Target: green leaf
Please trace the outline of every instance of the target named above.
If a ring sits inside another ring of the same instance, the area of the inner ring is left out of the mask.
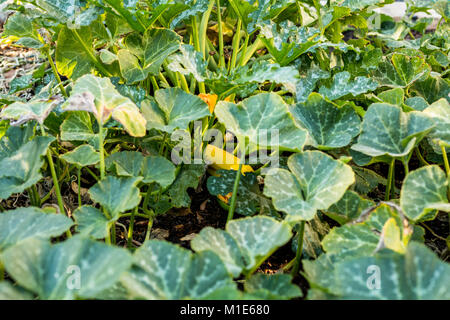
[[[142,171],[143,178],[143,182],[149,184],[154,182],[158,183],[161,187],[165,188],[169,186],[174,182],[175,178],[175,173],[176,169],[173,163],[163,157],[159,156],[149,156],[145,157]]]
[[[190,188],[197,188],[200,182],[200,178],[204,175],[206,169],[205,165],[201,164],[186,164],[182,166],[182,167],[180,172],[175,180],[168,190],[168,195],[170,196],[172,205],[177,208],[184,207],[190,207],[191,199],[187,191]]]
[[[327,149],[343,147],[349,144],[353,138],[359,134],[361,121],[356,113],[351,106],[346,106],[339,108],[328,102],[320,94],[312,93],[305,103],[300,103],[290,108],[295,120],[303,127],[307,129],[310,136],[312,138],[311,145],[320,149]]]
[[[306,142],[307,132],[296,125],[290,113],[288,106],[281,97],[273,93],[260,93],[244,100],[237,105],[231,102],[219,101],[215,108],[215,113],[220,122],[224,124],[229,131],[236,135],[241,144],[248,139],[250,143],[248,153],[260,148],[268,148],[278,146],[280,150],[301,151],[303,146]],[[271,130],[277,127],[278,141],[273,141]]]
[[[3,119],[12,119],[11,125],[20,125],[28,121],[32,120],[36,120],[42,125],[44,121],[55,106],[54,101],[31,101],[26,103],[18,102],[13,103],[2,109],[0,116]]]
[[[442,97],[441,99],[435,102],[425,109],[423,113],[429,116],[434,120],[435,126],[432,130],[428,135],[435,144],[434,149],[440,153],[441,153],[440,146],[450,147],[450,103]]]
[[[93,126],[89,113],[81,111],[72,111],[74,112],[69,112],[69,114],[62,124],[61,127],[61,139],[64,141],[90,141],[98,136],[94,133]]]
[[[402,88],[393,88],[395,89],[388,90],[381,92],[378,96],[382,101],[391,104],[401,106],[403,102],[404,98],[404,92]]]
[[[2,253],[1,257],[7,272],[13,278],[23,287],[37,294],[40,299],[56,300],[82,298],[95,298],[96,294],[108,288],[116,283],[122,273],[131,266],[131,256],[125,249],[109,246],[103,243],[79,237],[73,237],[66,241],[53,245],[46,241],[34,238],[27,239],[14,246],[9,248]]]
[[[210,115],[208,107],[206,103],[198,97],[185,92],[179,88],[170,88],[156,91],[154,99],[148,100],[144,100],[142,103],[142,111],[144,116],[147,121],[147,127],[149,130],[154,128],[166,132],[171,133],[177,129],[187,129],[190,122],[204,117]]]
[[[179,72],[184,75],[191,75],[199,82],[204,82],[205,80],[204,75],[206,71],[207,64],[200,52],[195,51],[194,47],[190,45],[185,45],[181,44],[179,48],[180,48],[180,53],[176,53],[168,57],[168,67],[171,71],[175,72]]]
[[[433,220],[437,213],[436,209],[438,210],[450,212],[450,205],[447,199],[448,182],[445,172],[436,165],[431,165],[420,168],[409,173],[406,177],[403,183],[400,196],[400,203],[407,216],[414,221],[419,221],[424,219],[429,220]]]
[[[432,72],[427,78],[423,80],[421,79],[412,85],[411,90],[416,93],[421,97],[423,97],[430,105],[439,99],[444,98],[450,103],[450,87],[449,83],[438,74]]]
[[[14,287],[11,283],[6,281],[2,281],[1,283],[0,281],[0,300],[31,300],[33,299],[32,295],[19,287],[15,286]]]
[[[45,155],[50,144],[54,141],[54,137],[40,136],[24,144],[17,150],[0,160],[0,199],[6,199],[14,193],[19,193],[37,183],[42,177],[40,170],[44,162],[41,157]]]
[[[229,273],[235,278],[239,276],[245,267],[245,263],[240,249],[235,239],[227,232],[223,230],[210,227],[204,227],[191,242],[191,247],[194,251],[199,252],[211,250],[218,254],[225,265]]]
[[[295,154],[289,157],[288,162],[289,171],[285,169],[275,168],[270,170],[265,179],[264,194],[272,198],[275,208],[286,213],[286,221],[312,220],[317,210],[323,210],[327,209],[344,195],[345,191],[355,180],[354,174],[351,167],[339,161],[335,160],[326,154],[319,151],[306,151],[303,153]]]
[[[89,189],[89,193],[93,201],[97,202],[110,214],[113,219],[118,219],[119,214],[132,209],[138,205],[141,199],[139,189],[135,186],[143,179],[140,177],[129,177],[125,178],[119,177],[108,176],[97,183]]]
[[[450,281],[450,266],[446,263],[440,260],[430,249],[426,248],[423,244],[412,242],[408,247],[405,255],[392,252],[381,252],[373,257],[363,257],[341,262],[336,266],[334,274],[336,278],[337,287],[336,290],[341,299],[380,299],[399,300],[450,299],[450,292],[447,285]],[[375,289],[367,284],[373,284],[368,278],[375,273],[372,266],[377,266],[379,271],[380,281],[381,285],[379,289]]]
[[[168,242],[153,240],[147,241],[140,247],[136,251],[134,255],[134,264],[133,268],[123,275],[121,281],[134,297],[152,300],[175,299],[204,299],[217,292],[227,289],[236,290],[235,285],[232,280],[219,257],[212,252],[206,252],[193,254],[188,250]]]
[[[109,78],[101,78],[89,74],[82,77],[77,80],[72,90],[70,98],[63,104],[62,109],[66,111],[85,111],[92,112],[100,125],[105,124],[111,117],[122,124],[127,132],[132,136],[139,137],[144,136],[146,132],[145,126],[146,122],[139,109],[130,99],[123,96],[115,89]]]
[[[419,96],[415,96],[417,97],[412,97],[405,100],[405,104],[410,107],[414,110],[418,111],[422,111],[426,109],[429,105],[425,99]]]
[[[350,221],[358,218],[364,210],[369,208],[375,205],[375,204],[372,200],[368,200],[361,197],[355,192],[350,190],[347,190],[341,199],[337,202],[332,205],[326,210],[325,214],[342,225]]]
[[[430,68],[428,64],[426,64],[425,60],[419,52],[414,50],[404,50],[406,51],[396,52],[384,59],[378,66],[373,75],[375,80],[379,82],[380,86],[386,86],[395,88],[398,87],[404,88],[409,86],[416,81],[427,76],[430,72]]]
[[[61,155],[61,159],[62,159],[71,164],[75,164],[79,167],[89,166],[90,165],[94,165],[98,163],[100,158],[100,154],[91,146],[86,144],[78,147],[71,151]]]
[[[105,165],[108,171],[114,169],[118,176],[125,176],[136,177],[141,175],[142,166],[144,161],[144,157],[141,152],[131,151],[124,151],[120,152],[116,152],[112,154],[105,159]]]
[[[245,283],[245,291],[255,296],[259,297],[263,299],[272,299],[276,300],[297,298],[302,296],[302,292],[299,287],[291,283],[292,279],[291,275],[285,274],[270,274],[272,275],[257,273],[259,274],[254,275],[249,279]]]
[[[71,220],[62,214],[48,214],[37,208],[33,207],[29,207],[25,208],[19,208],[14,210],[10,210],[0,214],[0,251],[1,251],[22,241],[29,238],[36,238],[47,239],[53,237],[57,237],[70,228],[73,224]]]
[[[358,139],[358,142],[350,148],[373,157],[388,155],[395,158],[401,158],[407,156],[411,151],[434,126],[432,119],[420,112],[414,111],[405,114],[400,107],[383,103],[374,103],[368,109],[364,117],[362,127],[362,132]]]
[[[152,29],[148,29],[141,38],[134,34],[125,39],[125,46],[128,48],[119,50],[118,55],[119,62],[122,75],[127,81],[130,84],[145,80],[149,74],[154,76],[159,74],[161,66],[165,59],[171,54],[178,50],[180,43],[180,37],[174,31],[167,29],[156,28]]]
[[[107,219],[103,213],[98,209],[94,207],[84,205],[76,209],[73,214],[75,221],[77,225],[77,230],[81,235],[85,236],[89,236],[95,239],[103,239],[107,237],[109,233],[108,232],[109,225],[111,221]]]
[[[307,72],[305,76],[300,78],[297,85],[296,92],[296,97],[297,101],[301,103],[306,102],[308,97],[313,91],[315,87],[317,82],[322,79],[327,79],[330,77],[330,73],[317,67],[318,66],[313,65]]]
[[[210,250],[217,253],[225,264],[229,273],[236,277],[242,272],[245,274],[250,274],[256,270],[275,250],[288,242],[292,236],[291,228],[286,222],[279,222],[272,218],[264,216],[256,216],[247,218],[232,220],[226,224],[226,231],[209,227],[202,229],[198,235],[191,242],[192,249],[197,252],[201,252]],[[272,241],[267,241],[268,237]]]
[[[338,73],[333,77],[333,81],[330,88],[323,86],[319,88],[319,93],[331,100],[335,100],[340,98],[350,93],[353,97],[369,91],[374,91],[378,87],[378,83],[370,78],[359,76],[355,77],[353,81],[350,80],[350,73],[346,71]]]
[[[236,213],[246,216],[262,213],[270,214],[273,209],[271,205],[271,201],[265,197],[263,195],[259,188],[259,185],[257,181],[257,175],[249,172],[240,178],[236,203]],[[207,181],[207,186],[209,193],[216,196],[220,195],[224,196],[232,192],[236,175],[236,171],[232,170],[219,170],[217,172],[218,176],[210,176]]]
[[[86,74],[93,72],[95,68],[94,64],[90,55],[85,51],[85,47],[79,41],[72,30],[64,26],[59,33],[57,42],[55,60],[56,65],[58,72],[62,75],[75,80]],[[77,30],[78,33],[85,43],[93,43],[91,32],[89,27],[83,27]],[[92,48],[87,49],[93,51]]]
[[[272,218],[264,216],[258,216],[232,220],[227,223],[226,230],[235,240],[240,249],[245,262],[245,273],[252,272],[273,253],[277,249],[287,243],[291,239],[292,235],[290,226],[284,222],[279,222]],[[266,240],[271,238],[271,242]]]

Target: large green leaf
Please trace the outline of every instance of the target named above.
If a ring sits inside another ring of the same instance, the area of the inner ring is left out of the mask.
[[[40,170],[43,164],[43,160],[41,157],[45,155],[49,146],[54,139],[53,137],[39,136],[24,144],[18,149],[0,160],[0,199],[6,199],[14,193],[19,193],[38,182],[42,177]]]
[[[76,80],[82,76],[91,73],[95,67],[91,57],[85,50],[85,48],[75,35],[73,31],[67,27],[63,27],[59,33],[56,48],[56,58],[55,60],[57,69],[60,74],[72,79]],[[91,32],[89,27],[83,27],[77,30],[76,30],[85,43],[93,43]],[[91,53],[93,55],[93,51],[90,47]]]
[[[362,132],[358,139],[357,143],[351,147],[352,149],[373,157],[386,155],[396,158],[401,158],[407,156],[411,151],[434,126],[432,119],[420,112],[414,111],[405,114],[400,107],[383,103],[374,103],[369,108],[365,114],[362,126]]]
[[[68,218],[61,214],[48,214],[37,208],[33,207],[28,207],[26,208],[20,208],[0,214],[0,251],[1,251],[26,239],[31,238],[39,238],[46,239],[58,236],[71,227],[74,223]]]
[[[414,221],[419,221],[424,218],[427,220],[433,220],[438,210],[450,212],[450,205],[447,198],[448,186],[448,180],[443,170],[438,165],[433,165],[431,166],[426,166],[411,172],[407,175],[403,183],[400,196],[400,203],[407,216]]]
[[[61,154],[61,159],[62,159],[69,163],[74,164],[80,167],[88,166],[90,165],[94,165],[98,163],[100,158],[100,154],[90,145],[81,145],[73,150],[62,155]]]
[[[2,34],[3,37],[14,36],[20,38],[16,43],[16,45],[21,45],[35,49],[39,49],[44,45],[39,39],[37,31],[33,28],[33,20],[25,14],[17,12],[8,18],[6,23],[4,26],[4,30]]]
[[[191,245],[194,250],[198,252],[211,250],[217,253],[225,264],[229,273],[236,277],[242,272],[246,274],[253,272],[278,248],[288,242],[292,235],[290,226],[284,222],[279,222],[271,218],[264,216],[255,217],[233,220],[229,222],[226,227],[226,231],[209,227],[205,228],[192,240]],[[272,241],[267,241],[268,237]]]
[[[327,71],[321,69],[317,66],[313,65],[307,72],[305,76],[301,77],[297,84],[296,93],[296,98],[298,102],[306,102],[308,97],[314,90],[317,82],[322,79],[326,79],[330,77],[330,73]]]
[[[442,299],[446,300],[450,299],[450,292],[447,287],[450,282],[450,265],[440,260],[430,249],[419,243],[413,242],[408,246],[405,255],[391,252],[381,252],[373,257],[363,257],[341,262],[335,267],[334,276],[337,284],[336,293],[343,299],[374,299],[405,300]],[[377,289],[368,277],[375,275],[373,266],[378,267],[380,279],[380,287]]]
[[[184,75],[192,75],[197,81],[202,82],[205,80],[203,76],[206,70],[207,64],[205,60],[204,62],[203,55],[199,52],[195,51],[194,47],[190,45],[180,45],[180,53],[176,53],[172,55],[168,58],[168,67],[171,71],[175,72],[179,72]]]
[[[172,299],[206,299],[210,296],[219,293],[224,290],[236,290],[233,282],[221,260],[215,253],[209,251],[195,254],[193,254],[188,250],[168,242],[154,240],[147,241],[140,247],[136,251],[134,255],[134,264],[133,268],[123,275],[121,281],[134,297],[153,300]]]
[[[431,104],[440,99],[443,98],[450,102],[450,85],[447,80],[442,78],[440,75],[433,72],[424,80],[420,79],[421,80],[417,81],[412,85],[411,90],[412,91],[416,92],[419,96],[424,98],[429,104]]]
[[[93,201],[100,203],[105,210],[110,214],[113,219],[117,219],[119,214],[131,209],[132,209],[138,205],[141,199],[139,189],[135,186],[143,179],[140,177],[118,177],[108,176],[97,183],[89,189],[89,193]]]
[[[271,275],[258,273],[250,278],[245,283],[245,291],[249,293],[254,296],[264,299],[273,299],[277,300],[284,299],[290,299],[302,296],[302,292],[299,287],[291,283],[292,279],[291,275],[285,274],[273,274]]]
[[[179,88],[170,88],[156,91],[154,99],[148,100],[144,100],[142,103],[142,111],[144,116],[147,121],[147,129],[156,129],[171,133],[177,129],[186,129],[190,122],[204,117],[210,115],[208,107],[206,103],[198,97],[187,93]]]
[[[4,266],[9,275],[25,288],[37,294],[40,299],[73,299],[77,297],[86,298],[95,298],[96,294],[108,288],[116,283],[122,273],[131,266],[131,256],[125,249],[114,247],[98,242],[77,237],[72,238],[56,245],[52,245],[48,242],[40,239],[32,238],[23,241],[16,245],[5,250],[1,255]]]
[[[146,79],[148,75],[158,75],[162,64],[167,57],[178,49],[180,44],[180,37],[174,31],[167,29],[153,28],[146,31],[142,37],[133,34],[125,40],[125,44],[128,49],[122,49],[118,51],[118,56],[121,72],[124,78],[131,84]]]
[[[282,150],[301,151],[306,140],[307,132],[296,125],[289,111],[289,107],[278,94],[270,93],[261,93],[246,99],[237,105],[230,102],[220,101],[216,106],[215,113],[221,123],[223,123],[229,131],[236,135],[240,143],[249,140],[249,153],[259,148],[263,148],[278,147]],[[278,141],[273,141],[274,135],[278,135]]]
[[[4,119],[9,119],[14,120],[10,125],[19,125],[31,120],[37,120],[41,125],[55,106],[54,102],[40,101],[32,101],[27,103],[16,102],[2,109],[0,116]]]
[[[264,194],[272,198],[275,208],[286,213],[287,213],[286,219],[289,221],[310,220],[315,216],[317,210],[325,210],[340,199],[344,195],[345,191],[355,180],[354,174],[350,166],[332,158],[326,154],[319,151],[305,151],[307,152],[291,155],[288,160],[288,166],[290,171],[279,168],[271,169],[266,176],[265,181]]]
[[[450,147],[450,103],[446,99],[442,98],[432,104],[423,111],[427,115],[431,117],[435,123],[435,126],[429,134],[428,136],[436,143],[435,149],[441,154],[440,146]]]
[[[107,219],[103,213],[98,209],[94,207],[85,205],[77,208],[73,214],[75,221],[77,225],[77,230],[81,235],[90,236],[96,239],[102,239],[108,237],[108,229],[111,221]]]
[[[105,159],[105,165],[108,171],[114,169],[118,176],[126,176],[135,177],[140,176],[141,171],[144,160],[144,156],[140,152],[132,151],[120,151],[112,154]]]
[[[73,111],[75,112],[70,112],[66,119],[65,119],[61,125],[61,139],[67,141],[90,141],[96,138],[97,136],[94,132],[90,114],[82,111]]]
[[[161,156],[147,156],[144,160],[142,171],[143,181],[145,183],[150,183],[157,182],[161,187],[166,188],[174,182],[176,169],[173,163]]]
[[[319,93],[331,100],[335,100],[340,98],[348,94],[355,96],[370,91],[374,91],[378,87],[378,83],[370,78],[360,76],[351,81],[350,78],[350,73],[346,71],[338,73],[333,77],[333,81],[330,88],[323,86],[319,88]]]
[[[144,136],[146,132],[145,126],[146,122],[145,118],[141,115],[139,109],[130,99],[123,96],[119,93],[111,82],[109,78],[101,78],[89,74],[82,77],[77,80],[72,90],[70,98],[63,104],[62,109],[66,111],[85,111],[92,112],[100,125],[105,124],[111,117],[121,123],[129,134],[133,136]]]
[[[313,93],[309,97],[305,103],[300,103],[290,108],[295,120],[299,122],[301,126],[307,129],[309,134],[312,139],[311,144],[320,149],[326,149],[343,147],[349,144],[353,138],[359,134],[361,121],[356,113],[351,106],[346,106],[339,108],[328,102],[321,96],[321,95]]]
[[[372,200],[368,200],[361,197],[355,192],[350,190],[347,190],[341,199],[337,202],[332,205],[327,209],[325,213],[331,218],[341,224],[341,225],[355,219],[357,219],[364,210],[374,206],[374,202]]]
[[[384,59],[378,66],[373,75],[375,79],[379,82],[380,86],[397,87],[407,87],[418,80],[426,77],[430,72],[430,67],[425,61],[424,57],[417,51],[413,50],[409,50],[401,52],[396,52]]]
[[[15,286],[14,287],[11,283],[6,281],[2,281],[1,283],[0,281],[0,300],[31,300],[33,299],[32,295],[19,287]]]

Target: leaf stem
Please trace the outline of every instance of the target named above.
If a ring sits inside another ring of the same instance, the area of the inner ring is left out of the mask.
[[[103,128],[103,124],[99,121],[98,120],[99,128],[98,136],[99,146],[100,166],[100,180],[103,180],[105,176],[105,166],[104,151],[104,147]]]
[[[395,159],[394,157],[391,161],[389,168],[388,177],[385,194],[385,201],[388,201],[390,198],[391,185],[393,184],[393,176],[395,168]]]
[[[58,204],[61,214],[65,214],[64,204],[63,201],[60,190],[58,177],[57,176],[54,164],[50,150],[47,150],[47,158],[49,165],[52,177]],[[46,134],[42,123],[40,126],[42,136],[46,136]]]
[[[78,206],[80,207],[82,206],[81,195],[81,166],[78,166],[77,171],[77,175],[78,191]]]
[[[220,0],[216,0],[217,13],[218,27],[219,48],[219,67],[221,68],[225,68],[224,48],[223,31],[222,20],[221,15]]]
[[[294,277],[298,274],[300,266],[301,259],[303,250],[304,228],[305,230],[305,222],[304,220],[300,222],[300,228],[298,232],[298,237],[296,254],[295,261],[294,265],[291,271],[291,275]]]
[[[415,149],[415,152],[417,157],[422,164],[426,166],[430,165],[423,157],[420,151],[418,145]]]
[[[203,56],[203,57],[206,61],[207,55],[206,48],[207,28],[209,20],[209,18],[215,2],[215,0],[210,0],[209,3],[207,10],[204,13],[201,20],[200,27],[200,33],[199,37],[200,43],[200,51]]]
[[[236,205],[237,195],[239,183],[241,175],[242,165],[243,167],[243,161],[240,161],[238,170],[237,170],[233,188],[231,201],[230,204],[227,220],[227,222],[231,221],[233,218],[234,213]]]
[[[231,60],[229,65],[229,69],[228,71],[229,73],[235,68],[236,64],[236,60],[239,49],[240,35],[242,22],[240,18],[238,21],[237,28],[235,34],[233,38],[232,49],[232,55]]]
[[[53,73],[58,82],[59,87],[63,96],[67,98],[68,96],[67,92],[66,92],[65,88],[62,83],[61,79],[55,65],[50,53],[50,48],[46,48],[45,52]]]
[[[133,232],[134,227],[135,215],[138,211],[138,206],[136,206],[136,207],[132,212],[130,218],[130,222],[128,230],[128,234],[127,245],[128,248],[132,248]]]
[[[449,175],[450,177],[450,168],[449,161],[447,156],[446,149],[444,145],[441,145],[441,149],[444,162],[445,169],[448,177]]]

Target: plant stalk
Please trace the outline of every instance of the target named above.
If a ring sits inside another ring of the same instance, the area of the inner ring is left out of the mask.
[[[235,209],[236,205],[238,188],[241,175],[242,165],[243,167],[243,161],[240,161],[238,170],[237,170],[233,188],[231,201],[227,219],[227,223],[233,219]]]
[[[305,225],[305,221],[304,220],[300,222],[300,228],[298,232],[298,238],[296,256],[294,265],[291,271],[292,278],[293,277],[294,277],[298,274],[300,266],[301,259],[303,250],[303,242]]]
[[[223,31],[222,20],[221,15],[220,0],[216,0],[217,14],[218,24],[219,52],[219,67],[221,68],[225,68],[224,48]]]
[[[128,248],[132,248],[133,232],[134,227],[135,215],[136,214],[138,210],[138,206],[136,206],[136,207],[132,212],[130,218],[130,222],[128,230],[128,234],[127,245]]]
[[[45,52],[53,73],[58,82],[59,87],[63,96],[67,98],[68,96],[68,95],[63,85],[60,77],[56,67],[50,53],[50,49],[48,48],[46,48]]]
[[[388,201],[390,198],[391,187],[393,183],[393,178],[395,167],[395,159],[394,157],[391,161],[389,168],[388,177],[386,188],[385,197],[385,201]]]

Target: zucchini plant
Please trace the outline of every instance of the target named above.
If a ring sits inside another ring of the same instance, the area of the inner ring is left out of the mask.
[[[6,7],[12,12],[3,27],[0,41],[13,49],[35,52],[40,57],[28,72],[12,79],[0,93],[0,299],[450,299],[450,220],[450,84],[449,71],[450,3],[443,0],[406,1],[407,12],[400,21],[377,11],[394,0],[276,0],[102,0],[15,0]],[[185,214],[198,221],[190,234],[158,236],[162,222],[181,230],[179,216]],[[416,19],[414,14],[432,9],[441,16],[437,23],[426,17]],[[214,210],[220,213],[204,224],[197,211]]]

